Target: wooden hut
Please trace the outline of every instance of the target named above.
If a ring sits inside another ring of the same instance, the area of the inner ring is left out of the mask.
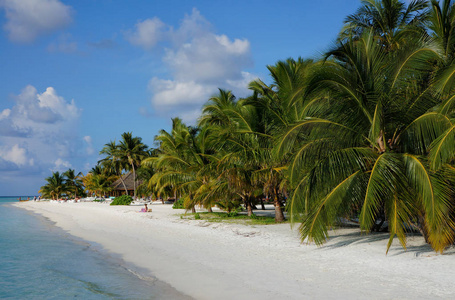
[[[111,189],[112,187],[111,196],[117,197],[126,194],[125,189],[126,186],[127,194],[133,197],[134,193],[134,181],[133,174],[132,172],[128,172],[114,182],[110,185]],[[136,191],[138,187],[142,182],[141,180],[136,180]],[[123,179],[123,184],[122,182]]]

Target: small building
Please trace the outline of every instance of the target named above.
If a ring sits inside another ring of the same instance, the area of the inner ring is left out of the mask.
[[[134,181],[133,174],[132,172],[128,172],[114,182],[110,185],[112,191],[110,192],[111,196],[117,197],[126,194],[125,189],[126,186],[127,193],[128,195],[133,196],[134,196]],[[136,191],[138,187],[142,182],[141,180],[136,180]],[[123,184],[122,182],[123,179]]]

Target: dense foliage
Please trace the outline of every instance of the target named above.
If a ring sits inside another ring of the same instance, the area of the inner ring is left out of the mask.
[[[175,209],[184,209],[185,207],[184,208],[184,203],[183,199],[177,199],[173,204],[172,208]]]
[[[117,197],[112,201],[110,205],[130,205],[133,200],[133,198],[131,196],[127,195],[123,195],[118,197]]]
[[[365,0],[357,12],[347,17],[336,44],[319,60],[289,59],[268,67],[272,81],[271,85],[259,80],[250,83],[252,96],[237,100],[230,91],[221,90],[205,104],[196,129],[175,118],[171,132],[162,130],[155,139],[160,145],[158,155],[144,160],[143,165],[154,167],[156,172],[148,183],[163,193],[178,194],[185,198],[185,207],[191,208],[195,205],[230,207],[229,202],[241,200],[252,217],[252,206],[265,196],[274,201],[278,223],[284,219],[281,209],[284,201],[293,222],[300,222],[301,238],[321,244],[328,238],[328,230],[342,218],[357,219],[363,232],[386,228],[390,232],[389,248],[395,235],[406,248],[406,230],[419,230],[437,252],[454,242],[455,221],[454,200],[455,169],[452,164],[455,155],[454,90],[455,17],[453,1],[413,1],[409,4],[396,0]]]
[[[41,187],[39,191],[43,198],[58,199],[63,196],[76,198],[79,197],[83,197],[86,195],[83,184],[81,179],[82,173],[75,174],[75,172],[72,168],[61,174],[58,172],[53,172],[51,176],[46,178],[47,184]]]
[[[150,150],[130,133],[123,133],[121,143],[111,142],[100,152],[107,156],[100,163],[100,168],[118,177],[125,171],[137,173],[144,183],[139,190],[144,194],[183,199],[183,207],[194,210],[195,205],[201,205],[210,210],[215,205],[230,212],[242,204],[250,218],[254,218],[253,208],[266,198],[275,205],[275,222],[284,222],[283,206],[293,222],[299,222],[301,238],[321,245],[328,237],[328,229],[345,219],[358,222],[363,232],[386,230],[390,233],[388,250],[395,236],[406,248],[406,231],[420,231],[435,251],[441,252],[455,241],[455,232],[455,8],[453,0],[435,1],[417,0],[406,3],[398,0],[364,0],[357,11],[347,17],[336,44],[319,59],[288,59],[269,66],[270,84],[258,79],[249,84],[251,96],[238,100],[231,91],[221,90],[207,101],[195,127],[184,124],[180,118],[174,118],[171,131],[161,130],[155,138],[159,148]],[[60,179],[55,175],[43,191],[57,195],[66,191],[53,188]],[[102,182],[94,182],[92,189],[87,179],[86,187],[91,191],[107,192]]]

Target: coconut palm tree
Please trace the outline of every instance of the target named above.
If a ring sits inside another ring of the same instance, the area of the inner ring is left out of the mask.
[[[300,230],[302,239],[307,238],[321,244],[328,236],[327,228],[340,218],[357,210],[361,227],[365,231],[370,231],[383,213],[388,218],[390,237],[388,249],[397,235],[402,245],[406,245],[405,227],[411,224],[418,227],[435,250],[441,251],[454,240],[454,223],[452,219],[453,198],[451,169],[447,167],[436,171],[431,169],[428,160],[428,153],[437,143],[437,137],[443,135],[450,125],[447,118],[431,110],[444,102],[427,79],[433,65],[431,62],[438,59],[437,50],[426,44],[402,49],[393,54],[376,42],[375,33],[371,31],[363,34],[358,40],[343,43],[327,55],[333,59],[318,69],[308,87],[317,94],[323,91],[329,94],[330,110],[319,109],[320,103],[314,103],[313,114],[290,126],[282,135],[277,147],[277,156],[293,150],[294,158],[289,168],[296,176],[291,177],[294,191],[291,201],[291,212],[294,218],[304,217]],[[300,136],[304,142],[296,150],[296,136]]]
[[[82,173],[83,172],[80,172],[76,174],[74,169],[68,169],[67,171],[63,173],[64,178],[65,176],[65,181],[68,187],[68,191],[72,192],[74,196],[74,198],[77,198],[77,192],[79,191],[83,191],[83,183],[81,179]]]
[[[397,0],[362,0],[362,5],[355,14],[349,15],[345,20],[345,25],[340,34],[340,39],[344,40],[353,38],[356,39],[360,38],[364,32],[372,29],[376,40],[380,42],[387,51],[395,50],[402,47],[410,40],[426,35],[424,25],[427,15],[428,0],[417,0],[411,1],[407,6],[404,2]]]
[[[220,90],[219,94],[212,97],[203,107],[203,114],[200,119],[200,126],[206,126],[211,149],[217,154],[217,167],[211,169],[219,174],[217,180],[218,188],[213,187],[213,191],[219,191],[226,190],[226,187],[236,195],[232,200],[241,197],[250,217],[253,213],[252,208],[253,201],[258,195],[262,194],[262,190],[254,172],[260,169],[259,159],[264,152],[263,144],[265,139],[270,138],[263,130],[264,123],[260,122],[260,117],[256,112],[256,108],[252,105],[248,104],[247,100],[243,99],[236,101],[231,92]]]
[[[179,193],[185,195],[185,206],[195,211],[195,196],[200,188],[204,185],[208,183],[208,178],[204,174],[204,169],[210,162],[213,158],[209,153],[205,151],[204,142],[204,133],[201,134],[198,129],[189,127],[182,123],[180,119],[174,118],[171,134],[162,129],[159,135],[154,139],[160,143],[160,153],[155,157],[151,157],[144,160],[143,165],[148,166],[152,166],[158,170],[152,177],[148,184],[156,187],[161,194],[171,187],[175,194]],[[206,201],[207,208],[211,211],[211,204]]]
[[[257,128],[264,133],[269,134],[270,138],[265,139],[266,144],[264,144],[260,170],[256,171],[263,186],[264,193],[271,196],[274,201],[276,222],[280,222],[284,220],[284,216],[281,208],[281,202],[289,185],[285,173],[290,156],[279,156],[273,155],[274,145],[276,136],[290,125],[298,120],[302,120],[308,112],[302,100],[305,96],[308,77],[315,65],[312,60],[304,60],[300,58],[298,60],[290,59],[278,62],[273,66],[268,66],[273,83],[269,86],[260,80],[252,81],[248,87],[255,92],[254,96],[249,99],[247,103],[254,106],[261,119],[262,129]]]
[[[68,187],[67,185],[63,174],[61,174],[57,171],[52,173],[52,176],[46,178],[47,184],[41,187],[39,191],[43,196],[44,197],[49,197],[55,200],[61,197],[61,195],[67,192],[68,192]]]
[[[111,141],[106,144],[100,152],[100,155],[106,155],[106,157],[98,162],[106,169],[112,170],[120,179],[123,186],[125,190],[125,194],[128,194],[128,191],[123,179],[122,172],[127,166],[124,161],[121,160],[118,154],[118,146],[115,141]]]
[[[443,0],[440,5],[440,1],[431,0],[431,9],[426,24],[430,32],[430,35],[438,45],[446,62],[450,63],[454,59],[455,49],[455,8],[453,0]]]
[[[134,184],[134,197],[136,197],[136,170],[140,165],[142,160],[148,156],[148,146],[142,143],[142,138],[138,137],[133,137],[132,132],[126,132],[122,134],[122,138],[117,146],[117,150],[115,152],[116,156],[124,165],[128,165],[130,170],[133,172]]]

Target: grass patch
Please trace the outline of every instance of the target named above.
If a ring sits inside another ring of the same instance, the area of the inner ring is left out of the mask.
[[[265,216],[260,216],[254,215],[251,217],[249,217],[245,214],[232,214],[234,213],[229,214],[226,212],[211,212],[213,213],[205,212],[200,212],[196,213],[185,214],[181,215],[181,219],[194,220],[202,220],[210,222],[227,223],[232,223],[248,225],[270,225],[275,224],[275,217]]]

